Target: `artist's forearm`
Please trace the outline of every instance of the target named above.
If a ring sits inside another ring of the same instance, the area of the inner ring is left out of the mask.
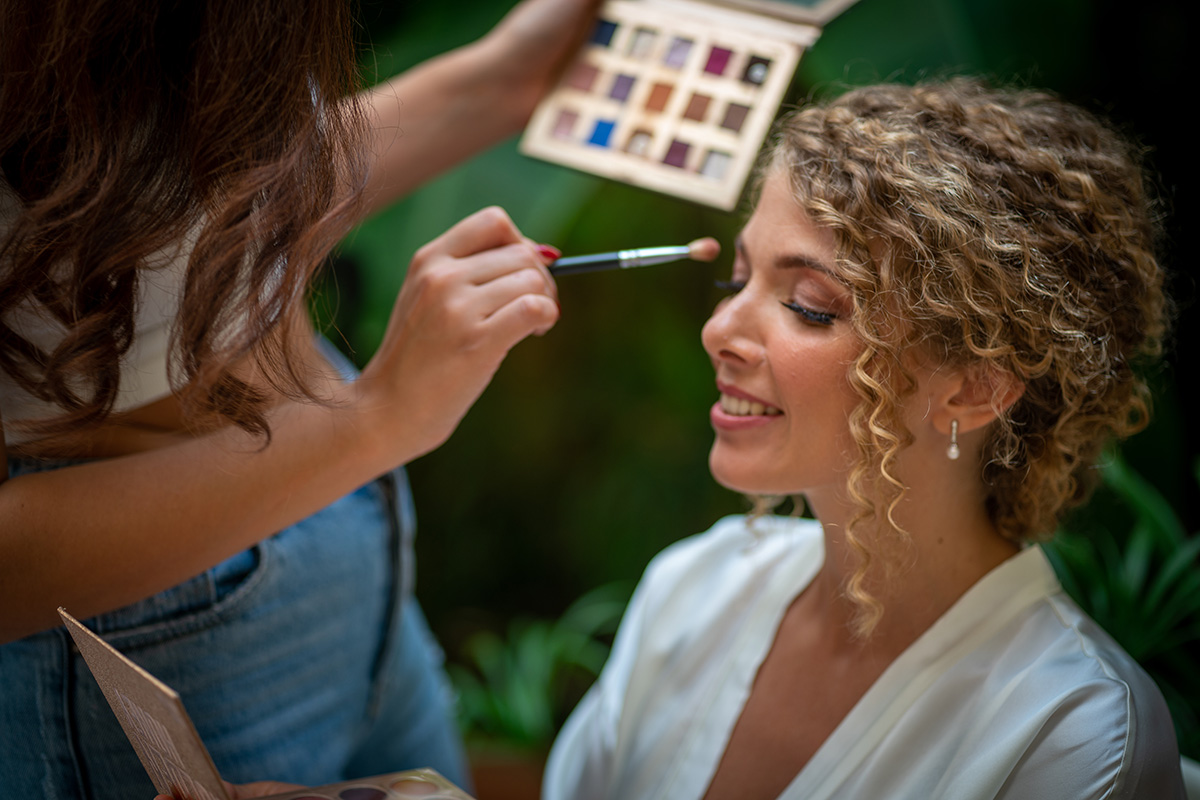
[[[176,445],[140,454],[14,478],[0,486],[0,641],[7,641],[56,624],[55,607],[62,605],[81,618],[110,610],[175,585],[278,530],[301,519],[394,466],[395,452],[379,453],[368,419],[349,399],[333,407],[304,403],[284,403],[271,414],[273,437],[270,447],[232,427]]]
[[[519,131],[531,111],[541,87],[506,82],[504,70],[496,70],[490,44],[485,41],[466,46],[418,66],[369,91],[367,98],[373,119],[372,166],[366,194],[367,214],[379,210],[438,174]]]

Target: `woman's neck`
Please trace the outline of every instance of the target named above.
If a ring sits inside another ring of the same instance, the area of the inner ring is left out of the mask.
[[[911,488],[892,515],[902,533],[886,523],[873,521],[863,530],[846,531],[857,509],[846,499],[810,493],[809,504],[825,530],[825,564],[810,589],[818,596],[811,598],[829,625],[831,636],[840,632],[846,646],[858,649],[864,643],[853,632],[862,609],[846,591],[864,561],[851,539],[867,549],[870,561],[861,583],[862,589],[882,606],[883,613],[869,639],[886,650],[903,649],[925,631],[983,576],[1019,551],[1017,545],[1001,537],[989,519],[982,497],[963,486],[944,492],[936,482],[925,481]],[[939,487],[936,492],[923,487]]]

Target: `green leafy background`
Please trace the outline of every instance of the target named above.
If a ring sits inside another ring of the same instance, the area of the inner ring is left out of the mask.
[[[708,408],[715,398],[710,367],[699,343],[699,329],[717,297],[711,282],[729,271],[725,257],[717,265],[678,264],[627,273],[576,276],[559,280],[563,319],[548,336],[520,344],[447,445],[409,466],[420,518],[418,594],[455,667],[472,731],[496,733],[496,716],[536,721],[510,738],[544,742],[587,680],[559,688],[551,666],[588,670],[613,618],[580,629],[566,608],[595,587],[631,586],[654,552],[746,506],[741,498],[718,487],[707,474]],[[1186,30],[1177,4],[1158,0],[1129,4],[1105,0],[861,0],[830,25],[801,63],[788,104],[847,85],[967,72],[1050,89],[1098,111],[1149,147],[1148,164],[1159,177],[1167,234],[1164,251],[1181,311],[1167,366],[1157,375],[1154,425],[1125,446],[1120,464],[1105,474],[1122,487],[1134,480],[1160,499],[1153,515],[1120,489],[1107,489],[1092,510],[1075,515],[1054,554],[1073,591],[1111,625],[1132,631],[1125,647],[1160,667],[1187,752],[1197,756],[1197,579],[1195,533],[1200,512],[1193,470],[1198,428],[1184,409],[1181,376],[1191,372],[1193,286],[1181,226],[1194,209],[1188,192],[1190,93],[1185,85]],[[412,251],[462,217],[488,204],[501,204],[531,238],[556,245],[568,254],[685,242],[713,234],[727,245],[744,219],[525,158],[509,141],[448,173],[362,227],[348,239],[325,277],[318,313],[332,323],[331,336],[361,363],[374,352]],[[483,34],[509,8],[506,0],[461,0],[453,4],[367,2],[363,8],[364,62],[369,74],[383,77]],[[544,691],[555,684],[550,710],[520,681],[521,674],[537,674]],[[496,710],[507,690],[523,708]],[[1150,624],[1167,612],[1176,614],[1166,626]],[[613,611],[611,587],[599,607]]]

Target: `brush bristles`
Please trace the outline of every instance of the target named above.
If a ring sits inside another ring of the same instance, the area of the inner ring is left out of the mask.
[[[717,258],[720,253],[720,244],[715,238],[709,237],[704,237],[688,243],[689,257],[695,261],[708,262],[712,261]]]

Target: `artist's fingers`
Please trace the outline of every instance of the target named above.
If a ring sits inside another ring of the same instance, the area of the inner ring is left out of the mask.
[[[557,321],[559,316],[558,304],[543,295],[535,294],[522,294],[498,309],[489,317],[485,324],[489,337],[498,342],[506,343],[505,350],[509,349],[530,333],[541,336],[549,331]]]
[[[506,276],[525,273],[522,277],[528,291],[543,293],[557,300],[557,287],[545,264],[545,259],[527,244],[522,243],[484,251],[458,261],[456,267],[463,271],[464,278],[475,286],[482,287]],[[535,275],[538,279],[536,283],[531,280]]]
[[[437,255],[446,255],[457,258],[463,258],[482,251],[524,242],[524,238],[503,209],[494,206],[480,210],[458,222],[444,233],[421,248],[414,258],[414,262],[431,258]]]
[[[479,286],[510,272],[525,269],[535,269],[542,274],[543,292],[556,299],[558,289],[545,265],[558,257],[553,249],[533,243],[521,234],[502,209],[493,207],[480,211],[461,221],[445,233],[420,249],[414,256],[410,270],[410,277],[436,268],[450,281],[462,280]],[[444,260],[447,256],[455,261],[452,265]]]
[[[479,286],[475,296],[480,319],[488,319],[503,307],[523,295],[535,295],[549,297],[557,305],[557,295],[552,282],[547,289],[545,270],[526,268],[503,274],[488,282]]]

